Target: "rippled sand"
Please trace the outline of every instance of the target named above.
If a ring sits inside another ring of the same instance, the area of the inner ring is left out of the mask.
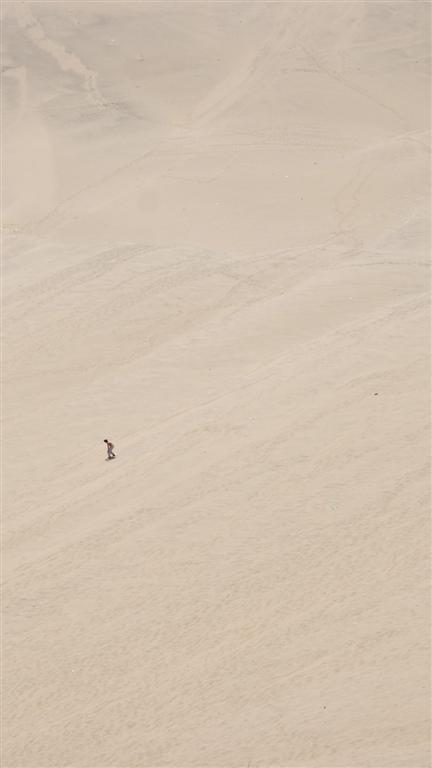
[[[151,3],[4,2],[3,104],[5,175],[3,210],[5,357],[4,642],[5,768],[424,768],[428,763],[428,432],[428,250],[429,4],[421,2]],[[114,441],[117,459],[106,463],[104,437]]]

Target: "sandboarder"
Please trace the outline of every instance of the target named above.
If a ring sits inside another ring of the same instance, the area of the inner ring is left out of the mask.
[[[103,439],[106,444],[107,448],[107,458],[108,460],[116,458],[115,457],[114,448],[114,444],[107,439]]]

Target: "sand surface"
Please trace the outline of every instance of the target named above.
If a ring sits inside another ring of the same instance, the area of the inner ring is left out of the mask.
[[[4,173],[3,228],[5,349],[4,658],[4,768],[240,768],[391,768],[428,767],[428,364],[428,250],[429,4],[421,2],[241,2],[7,2],[3,4],[3,75]],[[103,438],[114,441],[118,459],[106,463]]]

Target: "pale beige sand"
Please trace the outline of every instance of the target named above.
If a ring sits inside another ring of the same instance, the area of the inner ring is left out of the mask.
[[[428,443],[426,427],[428,412],[428,46],[429,4],[412,2],[164,3],[5,3],[3,70],[5,146],[4,253],[6,343],[5,470],[5,768],[268,767],[423,768],[428,762]],[[105,463],[104,437],[114,440],[119,458]]]

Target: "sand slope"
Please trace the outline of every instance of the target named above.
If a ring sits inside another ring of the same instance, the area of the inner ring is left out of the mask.
[[[4,768],[270,767],[421,768],[428,766],[428,364],[428,30],[430,5],[422,2],[156,3],[7,2],[3,9],[4,226],[5,408],[5,675]],[[119,458],[105,463],[103,437],[113,439]]]

